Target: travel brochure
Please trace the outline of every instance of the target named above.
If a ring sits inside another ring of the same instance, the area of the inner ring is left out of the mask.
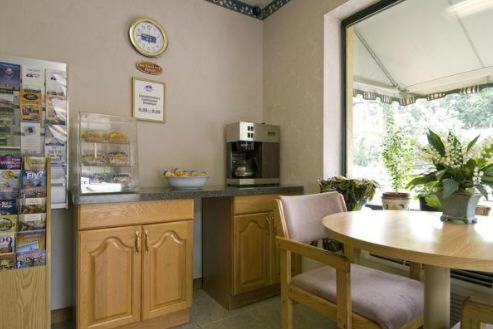
[[[19,162],[20,156],[47,157],[51,159],[52,171],[57,173],[56,177],[52,175],[52,204],[67,204],[67,120],[68,114],[67,91],[67,75],[65,71],[52,69],[47,67],[32,65],[21,65],[0,60],[0,170],[20,170]],[[0,199],[16,197],[19,192],[9,179],[11,174],[0,173]],[[43,186],[33,186],[22,196],[35,197],[45,196],[46,182]]]
[[[2,198],[0,202],[0,270],[4,270],[42,265],[46,265],[46,222],[47,218],[46,189],[46,158],[41,156],[0,156],[0,194]]]

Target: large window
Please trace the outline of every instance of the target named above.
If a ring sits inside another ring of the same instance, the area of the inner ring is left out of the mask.
[[[471,139],[478,135],[483,139],[493,136],[493,44],[487,34],[493,29],[493,6],[486,6],[475,11],[459,12],[453,4],[472,0],[449,1],[441,0],[404,0],[396,3],[383,11],[351,24],[346,29],[346,160],[346,174],[351,177],[370,178],[379,182],[383,191],[393,191],[392,184],[384,159],[389,137],[398,135],[399,147],[403,150],[402,170],[412,174],[422,171],[423,163],[417,151],[421,145],[426,144],[426,133],[429,128],[445,135],[449,130],[466,139]],[[379,202],[379,194],[373,202]]]

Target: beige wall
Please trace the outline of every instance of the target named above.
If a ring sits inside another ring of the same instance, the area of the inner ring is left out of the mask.
[[[156,78],[167,83],[166,124],[139,122],[139,172],[142,186],[164,185],[161,175],[163,168],[174,166],[207,170],[211,176],[210,184],[223,184],[224,178],[223,125],[239,120],[262,121],[263,112],[262,22],[201,0],[52,0],[48,1],[26,0],[2,0],[0,15],[0,54],[28,57],[69,63],[70,105],[72,120],[78,111],[95,112],[126,116],[131,116],[131,76],[148,77],[134,69],[135,62],[144,59],[131,46],[128,40],[128,27],[134,16],[145,15],[158,19],[165,27],[169,35],[170,43],[168,50],[161,58],[153,60],[164,68],[164,73]],[[64,211],[54,211],[53,219],[52,309],[67,307],[73,303],[73,240],[72,236],[73,224],[70,214]],[[200,245],[200,214],[196,212],[196,244]],[[200,248],[195,253],[197,275],[200,276]]]
[[[341,4],[345,0],[292,0],[280,10],[264,21],[264,117],[265,121],[281,125],[282,131],[281,172],[283,183],[303,184],[307,192],[316,192],[318,189],[316,180],[324,175],[323,137],[324,133],[324,15],[334,8]],[[330,45],[338,50],[340,45]]]
[[[170,44],[166,54],[154,61],[164,67],[164,74],[156,78],[167,83],[166,124],[139,122],[139,158],[141,186],[163,185],[161,174],[164,167],[176,166],[208,170],[211,176],[211,184],[222,184],[224,180],[223,127],[226,123],[241,120],[262,121],[262,22],[217,6],[202,0],[64,0],[39,1],[33,0],[3,0],[0,15],[0,53],[65,62],[69,65],[70,105],[72,119],[78,110],[126,116],[131,116],[131,76],[148,77],[135,69],[134,64],[144,58],[133,49],[128,40],[128,28],[132,19],[140,15],[148,15],[162,22],[169,35]]]

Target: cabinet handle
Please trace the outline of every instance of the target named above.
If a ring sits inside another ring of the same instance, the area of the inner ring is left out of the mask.
[[[273,215],[269,215],[272,224],[271,225],[271,231],[274,236],[275,237],[277,233],[275,221],[275,219]]]
[[[149,251],[149,239],[150,239],[149,235],[149,231],[147,230],[146,229],[144,233],[145,235],[145,250],[147,254]]]
[[[135,245],[136,253],[140,253],[141,245],[141,233],[138,231],[136,231],[135,234]]]

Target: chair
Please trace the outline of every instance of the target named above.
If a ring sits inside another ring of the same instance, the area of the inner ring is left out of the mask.
[[[298,196],[282,196],[277,201],[280,223],[280,234],[277,238],[280,250],[282,321],[282,329],[292,329],[292,308],[294,301],[314,309],[337,323],[338,328],[378,328],[391,329],[404,328],[408,329],[419,328],[423,325],[423,305],[424,295],[422,282],[353,264],[345,256],[334,254],[308,244],[309,242],[326,238],[321,220],[325,216],[347,210],[342,195],[336,192],[318,194]],[[292,252],[312,259],[327,265],[320,268],[291,277],[291,256]]]
[[[473,297],[468,297],[464,302],[462,310],[462,321],[454,326],[453,329],[493,329],[493,301],[487,301],[483,300]]]

